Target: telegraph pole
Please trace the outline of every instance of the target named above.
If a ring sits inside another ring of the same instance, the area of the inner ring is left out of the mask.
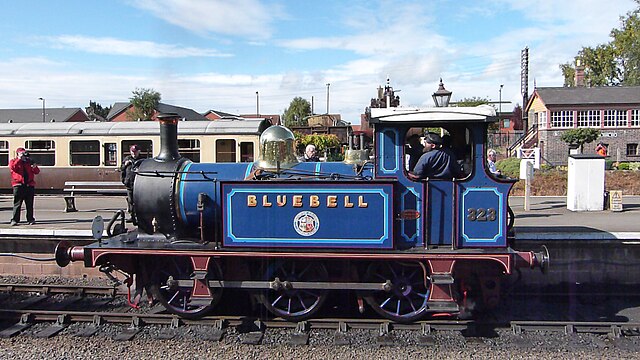
[[[326,113],[329,114],[329,93],[330,83],[328,83],[326,84],[327,88],[327,100],[326,102],[327,106]]]

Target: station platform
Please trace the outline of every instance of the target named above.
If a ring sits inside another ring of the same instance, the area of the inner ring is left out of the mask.
[[[623,212],[613,212],[608,210],[591,212],[576,212],[568,210],[566,206],[566,197],[531,197],[530,210],[524,211],[524,197],[510,197],[510,205],[515,214],[515,232],[517,240],[607,240],[611,239],[640,241],[640,196],[624,196],[623,201]],[[38,195],[35,200],[35,210],[36,224],[27,226],[23,205],[22,222],[15,226],[10,225],[12,209],[12,196],[0,196],[0,237],[70,237],[91,238],[91,223],[95,216],[100,215],[107,222],[118,209],[126,209],[126,198],[121,196],[77,197],[76,202],[77,212],[64,212],[65,203],[62,195]]]

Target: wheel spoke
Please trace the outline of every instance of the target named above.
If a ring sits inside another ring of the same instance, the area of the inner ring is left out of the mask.
[[[307,271],[311,268],[311,264],[308,264],[303,270],[299,275],[298,273],[298,277],[301,278],[303,278],[304,274],[306,274]]]
[[[283,299],[283,296],[281,295],[279,296],[274,300],[276,301],[273,301],[271,305],[275,307],[278,302]]]
[[[298,293],[297,297],[301,306],[306,310],[308,309],[308,308],[305,303],[303,298]]]

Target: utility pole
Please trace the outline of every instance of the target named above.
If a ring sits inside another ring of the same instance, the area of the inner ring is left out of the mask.
[[[259,93],[260,92],[256,91],[256,118],[257,118],[261,117],[258,115],[260,114],[259,109]]]
[[[504,84],[500,84],[499,93],[499,106],[498,115],[500,121],[501,119],[501,111],[502,97],[501,95]]]
[[[329,114],[329,93],[330,83],[328,83],[326,84],[327,88],[327,102],[326,100],[327,106],[326,113]]]
[[[42,101],[42,121],[44,124],[45,120],[45,99],[41,97],[38,99]]]

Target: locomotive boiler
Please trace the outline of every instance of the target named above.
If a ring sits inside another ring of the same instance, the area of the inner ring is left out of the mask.
[[[118,214],[108,223],[108,236],[84,247],[71,247],[61,242],[55,252],[60,267],[77,260],[108,273],[116,270],[125,274],[136,289],[135,304],[145,289],[171,312],[187,318],[198,318],[212,311],[228,288],[247,290],[274,315],[296,322],[314,316],[332,291],[351,290],[361,311],[367,303],[377,314],[396,322],[411,322],[432,314],[462,315],[481,308],[498,305],[501,279],[519,268],[547,267],[548,253],[516,251],[510,247],[509,193],[514,181],[492,176],[485,167],[485,142],[488,123],[496,121],[494,108],[483,106],[471,108],[368,108],[367,115],[374,130],[374,156],[363,156],[364,150],[348,150],[346,162],[299,162],[294,154],[295,140],[293,133],[283,126],[270,126],[260,136],[260,160],[250,163],[195,163],[180,156],[177,149],[178,116],[167,114],[159,117],[162,147],[157,157],[143,161],[138,170],[133,192],[138,228],[128,230],[118,224]],[[409,176],[405,138],[409,133],[421,133],[424,128],[438,128],[450,138],[448,146],[456,150],[461,173],[450,179],[416,179]]]

